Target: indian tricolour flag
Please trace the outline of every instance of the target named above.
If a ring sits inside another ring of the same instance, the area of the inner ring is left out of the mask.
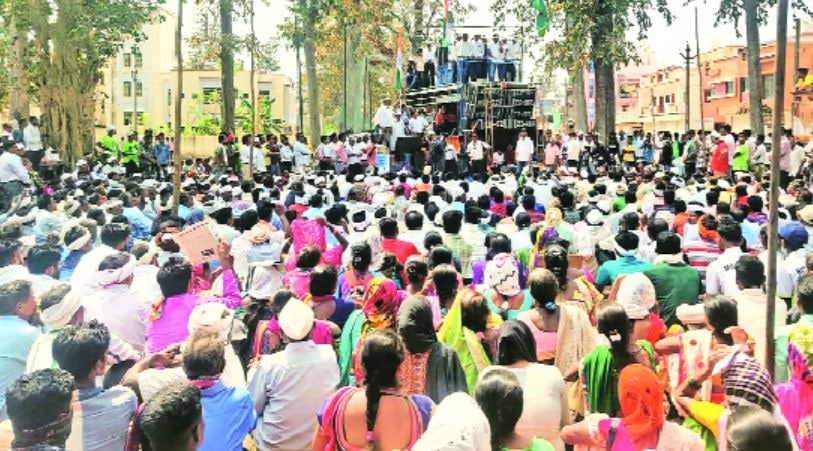
[[[397,40],[396,65],[396,75],[395,86],[397,91],[402,92],[402,83],[403,61],[403,34],[400,29]]]

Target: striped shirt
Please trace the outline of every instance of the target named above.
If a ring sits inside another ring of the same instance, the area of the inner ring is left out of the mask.
[[[684,243],[683,252],[687,259],[690,266],[698,270],[703,285],[705,288],[706,270],[708,265],[719,257],[721,252],[717,244],[713,242],[705,241],[688,241]]]

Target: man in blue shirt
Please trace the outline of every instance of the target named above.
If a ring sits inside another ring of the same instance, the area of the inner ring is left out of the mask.
[[[204,217],[203,211],[195,208],[193,208],[194,201],[193,197],[186,193],[180,193],[180,200],[178,208],[178,215],[188,225],[203,221]]]
[[[0,285],[0,421],[7,420],[6,405],[6,392],[15,380],[21,376],[25,370],[26,360],[32,345],[41,333],[41,329],[29,323],[38,309],[36,301],[29,280],[16,280]]]
[[[131,237],[135,240],[145,240],[149,241],[151,237],[152,222],[137,205],[138,199],[135,198],[128,194],[123,194],[120,198],[123,204],[122,214],[127,218],[131,228]]]
[[[637,258],[639,239],[635,233],[628,231],[620,231],[614,239],[614,248],[617,258],[606,262],[600,266],[596,280],[596,285],[599,290],[608,285],[612,285],[620,275],[641,272],[650,267],[650,263]]]
[[[156,162],[158,166],[158,175],[159,179],[163,179],[167,176],[166,169],[169,164],[170,164],[171,154],[170,146],[166,143],[165,134],[163,133],[159,133],[156,138],[156,142],[154,146],[154,154]]]

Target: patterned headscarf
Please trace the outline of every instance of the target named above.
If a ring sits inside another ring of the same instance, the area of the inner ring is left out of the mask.
[[[732,409],[741,406],[758,406],[772,413],[777,402],[777,398],[773,388],[771,376],[753,357],[740,355],[723,371],[722,380],[725,390],[725,394],[729,405]]]
[[[498,294],[508,297],[512,297],[518,294],[521,290],[519,280],[519,276],[516,261],[509,253],[499,253],[492,260],[488,262],[485,271],[487,278],[486,283],[488,287],[494,289]]]
[[[664,423],[665,417],[663,406],[663,392],[658,382],[656,374],[646,366],[639,364],[632,364],[625,367],[619,375],[618,384],[618,394],[622,417],[621,421],[629,432],[634,442],[651,433],[660,429]]]
[[[813,327],[802,324],[797,324],[790,333],[788,339],[788,365],[792,379],[797,379],[808,385],[813,390],[813,370],[810,368],[813,363]]]
[[[395,283],[390,279],[383,277],[375,277],[371,282],[365,294],[362,304],[363,306],[362,311],[366,318],[366,326],[361,334],[366,336],[366,332],[388,328],[392,328],[395,322],[398,306],[398,291]]]

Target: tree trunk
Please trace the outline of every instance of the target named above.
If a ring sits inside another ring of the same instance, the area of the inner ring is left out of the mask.
[[[355,27],[349,27],[348,32],[348,109],[347,127],[356,132],[363,130],[364,75],[364,56],[359,48],[361,36]]]
[[[760,43],[757,12],[759,0],[743,0],[743,7],[745,11],[746,38],[747,44],[748,83],[749,93],[750,126],[754,136],[764,133],[764,124],[762,110],[763,91],[760,61]],[[774,114],[782,114],[780,113],[774,112]]]
[[[175,91],[175,99],[173,119],[174,134],[173,161],[174,170],[172,175],[173,189],[172,211],[173,215],[177,215],[178,208],[180,201],[180,188],[181,182],[180,177],[182,157],[181,152],[182,127],[181,122],[183,91],[183,54],[182,50],[183,4],[184,0],[177,0],[177,21],[175,33],[175,43],[176,73],[177,77]]]
[[[594,74],[595,78],[595,119],[594,129],[599,135],[599,140],[606,144],[610,133],[615,133],[615,93],[614,66],[611,60],[603,53],[610,53],[605,47],[611,39],[608,35],[613,29],[613,12],[611,2],[600,2],[597,11],[597,24],[592,37]]]
[[[10,73],[9,73],[12,83],[9,95],[9,114],[11,118],[19,120],[21,118],[29,116],[28,79],[24,65],[26,60],[25,55],[26,43],[27,39],[25,30],[19,26],[18,22],[14,17],[18,12],[12,12],[9,30],[11,38]]]
[[[596,119],[594,128],[599,134],[599,138],[603,143],[607,143],[609,135],[615,131],[615,90],[614,67],[611,63],[599,62],[594,63],[595,73],[595,93],[596,91],[595,104]]]
[[[587,109],[583,68],[580,64],[572,73],[573,84],[574,120],[575,130],[588,131]]]
[[[314,38],[312,33],[306,31],[303,35],[303,47],[305,58],[307,80],[308,100],[309,132],[311,145],[315,148],[320,143],[321,128],[321,112],[320,108],[318,78],[316,64],[316,51]],[[315,24],[317,11],[311,8],[307,0],[301,0],[308,3],[308,7],[302,9],[306,11],[303,23],[303,30],[312,30]]]
[[[235,97],[234,74],[234,51],[235,43],[232,28],[233,0],[219,0],[220,12],[221,42],[220,50],[222,89],[222,106],[223,128],[229,131],[235,131]]]

